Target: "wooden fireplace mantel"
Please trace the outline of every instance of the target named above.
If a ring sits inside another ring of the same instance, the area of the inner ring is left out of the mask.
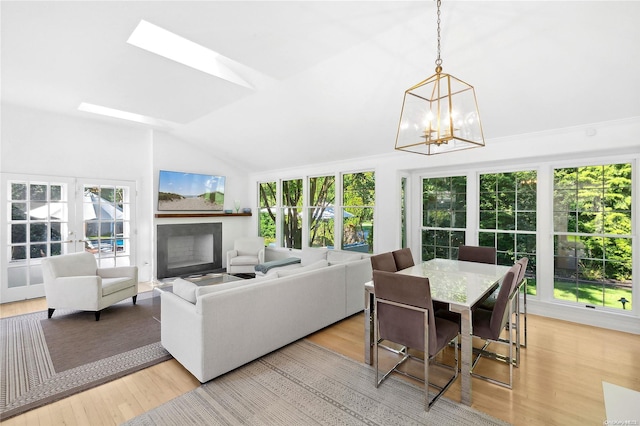
[[[229,217],[248,216],[252,216],[252,213],[242,213],[237,213],[165,213],[155,214],[155,218],[191,218],[214,217]]]

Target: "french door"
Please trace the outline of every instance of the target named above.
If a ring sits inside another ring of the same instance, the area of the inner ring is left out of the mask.
[[[2,245],[0,249],[2,264],[0,294],[0,303],[45,296],[41,264],[42,258],[83,251],[94,253],[100,267],[125,266],[133,264],[134,244],[132,238],[135,184],[131,182],[95,180],[26,175],[2,175],[0,221],[2,225]]]

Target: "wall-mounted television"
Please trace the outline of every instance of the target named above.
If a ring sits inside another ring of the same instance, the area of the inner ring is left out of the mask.
[[[165,211],[222,211],[224,207],[225,176],[180,172],[160,170],[158,190],[158,210]]]

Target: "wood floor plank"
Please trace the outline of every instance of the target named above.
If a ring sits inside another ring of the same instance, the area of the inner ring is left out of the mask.
[[[522,350],[521,367],[514,369],[514,390],[508,390],[477,379],[473,379],[473,407],[516,425],[568,425],[603,424],[605,415],[602,380],[640,392],[640,336],[598,328],[532,315],[528,317],[528,348]],[[175,360],[170,360],[114,381],[4,421],[2,426],[45,425],[116,425],[162,404],[199,386],[199,382]],[[308,339],[322,346],[360,362],[364,360],[363,344],[364,314],[357,314],[311,335]],[[23,314],[46,309],[46,301],[42,299],[0,305],[0,317]],[[459,401],[460,386],[458,380],[445,395],[450,399]],[[498,374],[506,368],[504,364],[487,361],[489,371]]]

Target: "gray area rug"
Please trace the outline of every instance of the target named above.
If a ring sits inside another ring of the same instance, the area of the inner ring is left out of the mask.
[[[159,318],[160,310],[159,301],[152,298],[152,292],[139,294],[136,306],[128,299],[104,310],[100,321],[96,322],[93,313],[64,310],[56,310],[52,318],[48,320],[46,311],[6,318],[0,321],[0,419],[5,419],[99,385],[169,359],[171,355],[160,345],[160,323],[154,317]]]
[[[209,382],[124,424],[132,426],[145,425],[413,425],[504,425],[509,424],[463,405],[441,397],[428,413],[424,411],[423,389],[391,376],[377,389],[374,383],[375,369],[304,340],[300,340]]]

